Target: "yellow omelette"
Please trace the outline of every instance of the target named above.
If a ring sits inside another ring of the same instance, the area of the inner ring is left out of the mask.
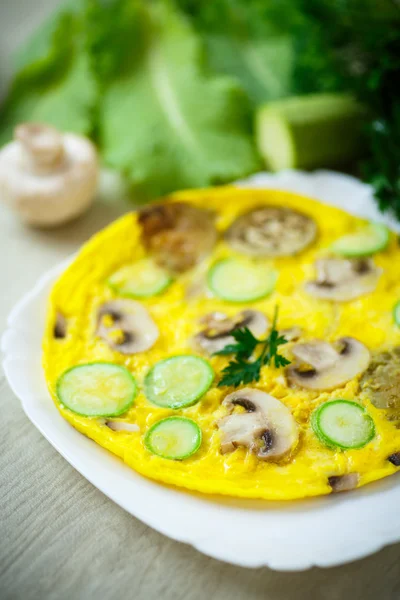
[[[367,223],[340,210],[284,191],[224,188],[180,192],[140,211],[127,214],[93,237],[56,282],[50,296],[44,344],[44,367],[48,386],[57,408],[73,427],[116,455],[135,471],[154,480],[205,493],[248,498],[291,499],[320,495],[361,486],[394,473],[400,464],[400,432],[397,413],[400,409],[400,331],[394,308],[400,297],[400,248],[395,236],[379,225]],[[243,361],[247,371],[257,359],[274,327],[286,341],[277,348],[285,363],[277,366],[273,358],[260,367],[258,379],[220,386],[226,369],[237,357],[236,353],[214,354],[237,342],[234,332],[250,330],[260,344]],[[279,310],[277,322],[273,322],[276,306]]]

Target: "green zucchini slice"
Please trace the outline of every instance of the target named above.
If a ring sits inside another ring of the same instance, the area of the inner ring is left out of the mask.
[[[373,439],[375,435],[375,426],[371,417],[362,406],[352,401],[339,399],[324,403],[313,412],[311,420],[311,424],[314,432],[320,440],[329,447],[337,447],[343,449],[355,449],[363,447]]]
[[[158,406],[177,409],[193,405],[205,394],[211,385],[214,378],[214,371],[207,361],[199,357],[192,355],[179,355],[162,360],[155,364],[146,376],[144,387],[146,396],[149,401]]]
[[[94,417],[118,416],[126,412],[133,403],[137,393],[137,387],[135,379],[125,367],[115,364],[103,362],[95,362],[75,366],[65,371],[59,378],[56,385],[57,397],[64,406],[75,413],[83,416]]]
[[[161,420],[154,424],[147,432],[144,439],[144,444],[148,451],[163,458],[174,460],[182,460],[191,456],[199,449],[202,441],[202,433],[200,427],[191,419],[184,417],[173,416]]]
[[[208,274],[208,285],[212,292],[221,299],[233,302],[243,303],[255,301],[263,298],[271,294],[275,287],[277,279],[277,273],[273,270],[263,264],[242,259],[228,258],[220,261],[213,265]]]
[[[156,264],[153,260],[145,258],[129,265],[125,265],[112,274],[108,281],[109,286],[116,291],[119,295],[137,298],[141,298],[150,297],[161,293],[172,283],[172,278],[166,270]]]
[[[370,256],[386,249],[390,240],[390,230],[385,226],[378,223],[371,223],[358,232],[344,236],[340,238],[332,244],[331,249],[333,253],[346,257],[351,258]]]

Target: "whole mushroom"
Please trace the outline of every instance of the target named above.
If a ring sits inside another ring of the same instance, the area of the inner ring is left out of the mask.
[[[62,133],[50,125],[39,123],[25,123],[16,127],[13,140],[0,151],[0,198],[12,207],[26,223],[34,226],[45,227],[57,226],[76,217],[85,211],[92,203],[97,187],[99,169],[96,150],[93,144],[86,138],[72,133]]]

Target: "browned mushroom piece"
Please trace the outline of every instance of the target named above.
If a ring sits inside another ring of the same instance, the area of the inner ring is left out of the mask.
[[[297,424],[289,409],[279,400],[260,390],[249,388],[244,388],[230,394],[224,399],[223,404],[231,413],[237,405],[244,408],[245,412],[231,414],[219,420],[218,425],[221,432],[221,453],[232,451],[239,446],[245,446],[259,458],[264,460],[281,458],[297,445],[299,434]]]
[[[382,352],[372,357],[371,362],[360,381],[361,389],[368,397],[375,407],[387,410],[387,417],[391,420],[400,422],[400,347],[396,347],[389,351]]]
[[[394,466],[399,467],[400,465],[400,451],[394,453],[389,456],[388,457],[389,462],[391,462]]]
[[[65,317],[61,312],[57,311],[53,332],[55,340],[56,339],[63,339],[66,337],[67,333],[67,321]]]
[[[138,302],[126,299],[120,299],[107,302],[100,306],[98,311],[97,328],[96,333],[100,337],[114,350],[127,355],[145,351],[152,347],[158,338],[159,333],[156,325],[144,306]]]
[[[338,493],[352,490],[356,488],[359,482],[360,477],[358,473],[354,472],[346,474],[337,476],[332,476],[328,478],[328,482],[332,489],[332,493]]]
[[[341,386],[363,372],[368,368],[370,357],[369,350],[359,341],[350,337],[339,338],[334,344],[319,340],[293,345],[292,352],[297,360],[286,369],[286,374],[290,385],[296,385],[304,388],[316,390],[330,390]]]
[[[196,207],[184,202],[171,202],[147,207],[140,211],[138,219],[142,229],[142,241],[147,250],[151,253],[158,264],[174,272],[183,272],[191,268],[212,251],[217,239],[217,233],[214,222],[214,215],[210,211]]]
[[[289,256],[297,254],[307,247],[315,240],[317,233],[317,226],[315,221],[308,216],[288,207],[270,206],[260,206],[238,217],[226,232],[225,237],[227,242],[237,251],[252,256]]]
[[[306,283],[305,289],[309,294],[319,298],[337,302],[344,302],[352,300],[375,290],[383,269],[376,267],[371,259],[352,259],[328,258],[316,261],[316,266],[317,280]]]
[[[252,332],[255,337],[261,336],[265,334],[269,326],[269,321],[267,317],[259,311],[251,310],[246,310],[238,313],[232,317],[227,317],[224,313],[218,312],[211,313],[202,317],[200,322],[206,327],[193,337],[193,345],[210,355],[223,349],[226,345],[236,343],[231,333],[240,328],[246,327]]]

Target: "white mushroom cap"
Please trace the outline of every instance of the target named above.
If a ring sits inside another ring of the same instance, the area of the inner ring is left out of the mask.
[[[136,301],[128,299],[120,299],[110,301],[100,306],[98,313],[97,335],[107,342],[112,349],[123,354],[133,354],[147,350],[152,347],[158,338],[159,334],[158,328],[144,306]],[[111,318],[111,323],[106,323],[106,317]]]
[[[246,327],[257,337],[264,335],[270,326],[268,318],[264,314],[259,311],[253,310],[245,310],[238,313],[233,317],[229,317],[225,314],[220,312],[211,313],[202,317],[201,321],[206,327],[193,338],[194,346],[206,352],[210,355],[223,349],[226,345],[236,343],[231,333],[239,328]]]
[[[18,212],[24,221],[34,226],[47,227],[61,224],[74,218],[85,211],[92,202],[97,188],[98,174],[98,162],[96,148],[87,138],[71,133],[62,134],[51,126],[39,123],[25,123],[16,128],[14,141],[6,145],[0,152],[0,197]]]
[[[232,450],[239,446],[244,446],[248,448],[260,458],[266,460],[271,458],[278,459],[287,453],[297,444],[299,435],[297,425],[290,411],[282,402],[262,391],[251,388],[244,388],[229,394],[222,403],[232,412],[236,405],[245,408],[246,412],[231,414],[219,421],[218,426],[222,433],[221,444],[221,451],[224,453]]]
[[[316,262],[317,279],[306,284],[305,289],[308,293],[319,298],[339,302],[349,301],[371,292],[375,290],[380,276],[383,269],[376,267],[371,259],[351,259],[329,258],[327,259],[321,259]]]
[[[289,383],[297,385],[304,388],[316,390],[329,390],[339,387],[364,372],[368,367],[370,360],[370,352],[360,341],[350,337],[343,337],[333,345],[327,342],[318,340],[293,346],[292,353],[299,360],[287,368],[286,373]]]

